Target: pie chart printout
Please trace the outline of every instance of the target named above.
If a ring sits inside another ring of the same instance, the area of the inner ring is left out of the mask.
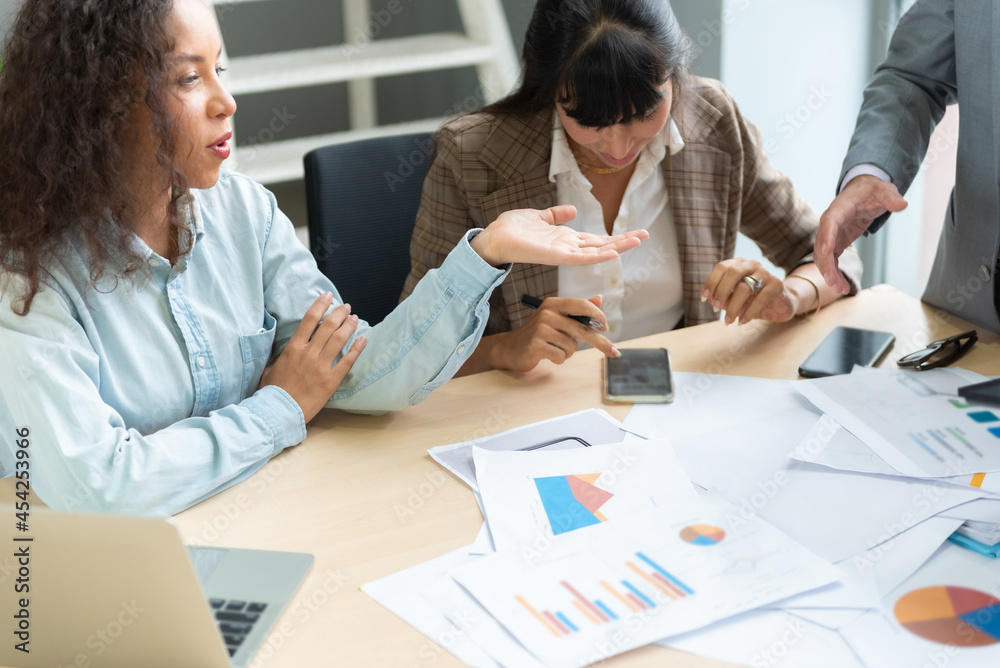
[[[910,632],[928,641],[962,647],[975,647],[991,645],[1000,642],[1000,599],[984,592],[969,588],[954,586],[932,586],[914,590],[899,598],[894,608],[894,614],[898,622]]]
[[[701,524],[686,526],[679,534],[681,539],[693,545],[702,546],[713,546],[723,541],[725,537],[725,532],[721,528],[710,525]]]

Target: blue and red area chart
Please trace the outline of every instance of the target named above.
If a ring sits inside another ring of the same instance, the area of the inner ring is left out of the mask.
[[[600,508],[612,498],[613,494],[596,486],[600,473],[540,477],[534,478],[534,482],[554,535],[601,523],[609,519],[600,512]]]

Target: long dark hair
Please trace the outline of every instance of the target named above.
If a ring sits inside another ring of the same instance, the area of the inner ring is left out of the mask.
[[[26,280],[24,292],[11,302],[14,312],[27,315],[47,265],[77,232],[87,253],[91,283],[95,283],[109,270],[123,277],[142,265],[131,246],[130,213],[135,205],[128,183],[129,151],[136,132],[135,109],[145,103],[158,146],[156,160],[171,180],[173,199],[165,214],[172,225],[179,226],[176,202],[187,190],[186,178],[172,164],[175,151],[173,125],[164,102],[172,42],[167,25],[173,3],[166,0],[24,0],[5,45],[0,73],[0,255],[4,273],[21,274]],[[131,268],[114,266],[110,259],[116,254],[135,261]]]
[[[523,71],[520,86],[513,94],[483,109],[496,114],[527,114],[550,109],[555,102],[563,105],[569,117],[587,127],[605,127],[645,117],[663,98],[659,87],[670,77],[675,106],[680,100],[692,53],[690,42],[679,26],[668,0],[538,0],[527,29],[522,61]]]

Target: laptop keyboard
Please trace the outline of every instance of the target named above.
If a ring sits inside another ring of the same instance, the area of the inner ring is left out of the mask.
[[[234,655],[250,632],[267,606],[266,603],[251,602],[213,598],[208,600],[227,648],[230,658]]]

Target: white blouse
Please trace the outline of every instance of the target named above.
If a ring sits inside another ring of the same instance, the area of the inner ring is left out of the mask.
[[[681,270],[676,236],[661,164],[668,148],[672,155],[683,149],[684,144],[676,125],[671,118],[658,135],[643,148],[627,187],[611,233],[616,235],[630,230],[647,229],[651,237],[640,246],[611,261],[586,267],[560,266],[558,270],[558,296],[581,298],[603,295],[603,310],[608,320],[609,329],[605,336],[615,342],[672,330],[683,317],[683,300]],[[549,179],[557,184],[558,203],[575,205],[579,215],[567,224],[575,230],[605,235],[603,208],[591,191],[593,186],[580,171],[558,116],[554,113]]]

